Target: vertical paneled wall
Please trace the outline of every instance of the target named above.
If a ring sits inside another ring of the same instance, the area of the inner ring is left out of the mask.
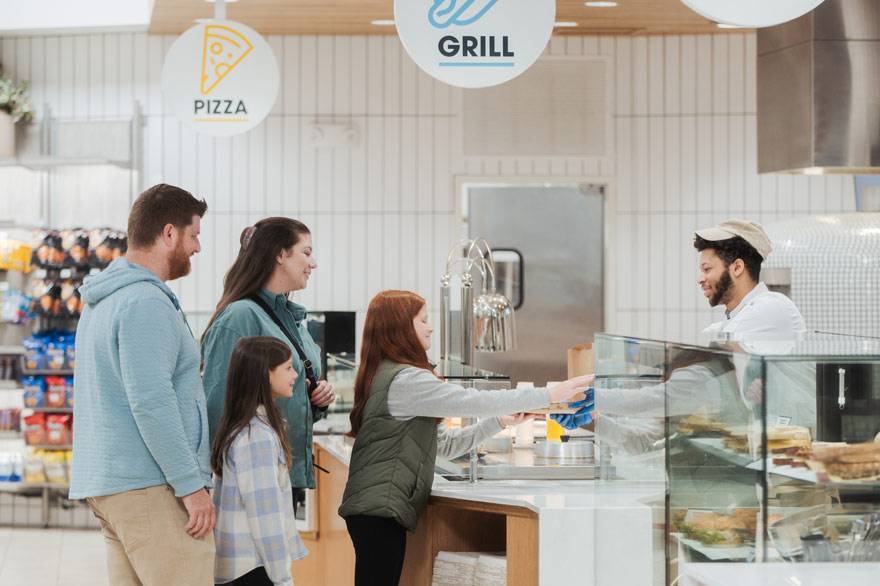
[[[636,335],[693,340],[710,315],[694,284],[696,263],[689,233],[733,214],[767,222],[794,215],[853,209],[852,188],[845,178],[759,177],[756,172],[755,39],[752,35],[664,37],[555,37],[546,51],[551,55],[604,56],[610,61],[613,156],[602,158],[464,157],[461,141],[461,92],[420,73],[394,37],[268,37],[282,72],[282,86],[274,111],[264,123],[246,135],[221,140],[198,135],[164,112],[160,87],[162,58],[174,39],[132,33],[56,37],[8,38],[0,40],[0,62],[13,77],[31,80],[35,105],[49,104],[60,117],[93,118],[128,116],[136,99],[146,115],[144,185],[164,181],[179,184],[207,199],[211,208],[204,224],[203,251],[195,261],[193,274],[175,285],[197,328],[203,324],[219,296],[222,277],[238,249],[238,235],[245,226],[266,215],[289,215],[303,220],[313,229],[319,268],[300,300],[312,309],[363,311],[373,293],[386,287],[418,290],[436,308],[437,286],[446,251],[457,234],[455,177],[603,178],[610,183],[607,259],[611,265],[609,330]],[[63,170],[52,181],[53,216],[69,223],[123,225],[129,203],[125,181],[116,168]],[[35,195],[39,180],[32,171],[0,168],[0,219],[38,220]],[[314,148],[308,141],[309,126],[317,122],[352,122],[359,130],[359,142],[354,148]]]

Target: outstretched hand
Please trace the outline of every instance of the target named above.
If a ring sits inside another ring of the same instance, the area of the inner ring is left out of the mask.
[[[550,418],[558,423],[566,429],[571,430],[588,425],[593,421],[592,413],[595,407],[594,396],[594,391],[591,387],[586,393],[586,399],[569,404],[578,410],[574,413],[570,414],[551,414]]]
[[[497,418],[500,425],[505,428],[516,426],[526,421],[534,419],[534,414],[519,413],[517,414],[505,415]]]

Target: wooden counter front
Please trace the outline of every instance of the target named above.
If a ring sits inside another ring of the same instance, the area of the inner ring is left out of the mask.
[[[538,517],[536,513],[524,508],[432,496],[426,509],[421,517],[415,533],[408,536],[406,558],[400,584],[408,586],[431,586],[434,559],[439,551],[496,553],[507,552],[507,586],[537,586],[539,578],[538,569]]]
[[[320,447],[315,445],[315,462],[327,472],[316,468],[317,531],[301,536],[310,553],[307,557],[292,564],[295,584],[307,586],[318,585],[335,586],[350,585],[354,583],[355,555],[344,520],[336,513],[341,503],[348,475],[348,467]]]
[[[539,578],[538,569],[538,515],[526,508],[432,496],[414,534],[408,534],[407,549],[401,586],[431,586],[434,559],[439,551],[507,552],[507,586],[537,586]],[[294,581],[298,584],[308,586],[345,586],[353,584],[355,556],[344,522],[337,514],[347,479],[348,467],[316,444],[316,462],[330,474],[318,470],[317,487],[317,531],[313,534],[302,534],[303,539],[310,552],[308,557],[293,564]]]

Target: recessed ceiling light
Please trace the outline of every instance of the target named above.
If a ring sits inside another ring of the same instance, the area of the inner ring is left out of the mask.
[[[377,20],[373,20],[372,19],[371,24],[377,26],[395,26],[395,23],[396,24],[394,20],[384,19],[379,19]]]
[[[578,26],[578,22],[568,21],[558,21],[560,22],[555,22],[555,27],[566,28],[573,28]]]
[[[588,7],[599,8],[604,8],[617,7],[619,2],[614,1],[588,1],[583,4]]]

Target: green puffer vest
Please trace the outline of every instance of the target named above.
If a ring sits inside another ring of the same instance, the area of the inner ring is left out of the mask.
[[[418,518],[429,498],[433,481],[437,448],[437,423],[435,418],[417,417],[404,421],[394,419],[388,412],[388,391],[393,378],[407,366],[383,360],[375,375],[363,414],[362,424],[353,447],[347,484],[339,511],[340,516],[366,515],[393,519],[411,532],[415,530]]]

